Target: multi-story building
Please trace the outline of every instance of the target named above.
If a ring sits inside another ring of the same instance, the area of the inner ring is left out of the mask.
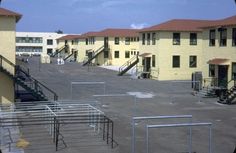
[[[14,80],[9,76],[14,76],[15,72],[15,66],[14,68],[15,60],[15,50],[16,46],[15,39],[16,35],[15,31],[16,27],[16,23],[20,20],[21,16],[20,14],[11,11],[6,9],[0,8],[0,58],[1,62],[0,63],[0,103],[6,103],[13,102],[14,100]]]
[[[28,55],[36,55],[47,54],[51,55],[52,54],[56,51],[57,47],[57,40],[58,38],[66,35],[66,34],[49,33],[39,32],[16,32],[16,54],[19,55],[23,55],[21,54]]]
[[[85,62],[84,64],[88,63],[88,61],[90,61],[96,65],[107,65],[120,66],[122,65],[129,60],[137,55],[139,50],[139,39],[137,30],[131,29],[107,29],[97,32],[89,32],[82,35],[78,39],[79,41],[78,46],[79,56],[78,61],[81,62]],[[85,60],[84,57],[88,57]]]
[[[80,35],[76,34],[78,35],[66,35],[61,37],[57,39],[57,52],[53,55],[56,56],[56,55],[65,58],[63,59],[68,59],[73,58],[74,61],[77,61],[78,51],[78,40],[80,37]]]
[[[208,77],[209,71],[213,73],[213,67],[217,72],[217,67],[211,65],[215,65],[220,61],[229,61],[233,64],[236,54],[236,50],[235,46],[229,44],[233,42],[235,35],[233,30],[236,24],[236,16],[221,20],[172,20],[158,25],[143,29],[140,32],[140,55],[142,59],[143,71],[150,73],[151,77],[160,80],[190,80],[193,72],[199,71],[203,72],[203,77]],[[209,45],[210,41],[214,41],[215,45]],[[225,73],[223,67],[220,71],[220,73]],[[227,72],[227,73],[231,73],[230,67]],[[219,76],[215,76],[221,80]],[[209,68],[208,64],[210,64],[210,71]],[[229,45],[227,47],[225,43]]]

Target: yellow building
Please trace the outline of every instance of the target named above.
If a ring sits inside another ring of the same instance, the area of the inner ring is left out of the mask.
[[[78,61],[79,62],[84,62],[84,65],[88,64],[91,61],[88,59],[92,59],[91,62],[96,65],[105,65],[120,66],[122,65],[129,60],[137,55],[139,50],[139,39],[137,30],[131,29],[107,29],[97,32],[89,32],[84,34],[79,38],[78,49],[79,54]]]
[[[235,83],[236,77],[236,16],[233,16],[228,18],[220,20],[215,21],[207,26],[203,27],[203,42],[202,46],[203,56],[202,55],[203,65],[202,67],[203,75],[206,79],[207,78],[205,83],[209,83],[209,81],[220,87],[226,87],[230,88]]]
[[[15,43],[16,33],[15,31],[16,27],[16,22],[20,21],[21,15],[19,14],[6,9],[0,8],[0,56],[1,60],[0,64],[0,102],[2,103],[6,103],[13,102],[14,100],[14,83],[13,79],[11,75],[14,75],[15,71],[15,67],[11,64],[15,64],[15,59],[16,41]],[[10,73],[4,73],[6,71]]]
[[[60,56],[66,60],[67,59],[72,58],[76,61],[77,60],[78,52],[77,47],[78,49],[78,37],[79,39],[80,35],[67,35],[62,37],[61,37],[57,39],[57,48],[56,52],[52,55],[55,56]]]
[[[143,66],[142,72],[149,73],[152,78],[160,80],[191,80],[192,73],[198,71],[203,72],[203,77],[208,77],[209,70],[208,61],[215,58],[222,58],[233,59],[235,54],[235,47],[230,46],[226,47],[209,47],[209,29],[206,28],[209,27],[214,26],[218,27],[216,23],[221,23],[230,20],[231,26],[236,24],[234,16],[232,18],[221,20],[171,20],[161,24],[140,30],[140,55],[143,63],[138,63]],[[228,31],[228,37],[227,41],[232,41],[232,27]],[[228,55],[224,54],[227,49],[228,51]],[[220,36],[216,36],[217,38]],[[225,50],[224,52],[221,50]]]

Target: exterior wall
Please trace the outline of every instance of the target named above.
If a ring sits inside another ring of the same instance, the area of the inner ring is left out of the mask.
[[[110,53],[111,54],[110,57],[111,57],[110,61],[110,65],[116,66],[120,66],[122,65],[130,59],[134,57],[135,56],[134,53],[134,51],[136,55],[137,53],[138,51],[139,53],[139,44],[138,40],[137,42],[130,42],[130,44],[128,45],[125,44],[125,37],[118,38],[120,39],[119,44],[120,45],[116,45],[115,42],[115,37],[109,37],[109,41]],[[130,52],[130,56],[129,58],[125,58],[125,51],[129,51]],[[119,58],[115,58],[115,51],[119,51]]]
[[[0,17],[0,54],[15,64],[15,29],[16,21],[15,17]],[[13,80],[3,73],[0,72],[0,102],[2,103],[6,103],[13,102],[14,100],[14,84]],[[11,66],[6,66],[7,70],[14,74],[14,68],[10,67]]]
[[[209,78],[209,64],[207,64],[208,61],[215,58],[229,59],[228,76],[228,80],[229,82],[232,78],[232,62],[236,62],[236,46],[232,46],[232,28],[236,28],[236,26],[233,27],[227,27],[227,46],[220,46],[219,43],[220,34],[218,31],[218,29],[213,28],[211,28],[216,30],[216,33],[215,46],[209,46],[209,33],[210,29],[205,29],[203,32],[203,64],[202,68],[203,72],[203,77],[205,78]],[[216,72],[216,78],[217,76],[217,70]]]
[[[97,58],[93,60],[93,63],[97,65],[107,65],[120,66],[124,64],[127,61],[134,56],[134,51],[137,52],[139,47],[139,43],[137,42],[130,42],[130,45],[125,45],[125,38],[120,38],[119,45],[116,45],[114,41],[114,39],[116,38],[112,37],[107,38],[109,39],[109,54],[108,58],[104,58],[104,53],[101,53]],[[78,62],[83,62],[86,57],[86,50],[95,51],[104,45],[104,37],[95,37],[95,43],[86,45],[86,41],[85,39],[81,39],[79,40],[78,49]],[[125,58],[125,51],[130,51],[130,58]],[[116,58],[114,57],[115,51],[119,51],[119,58]],[[133,55],[131,55],[131,50],[133,53]]]
[[[196,71],[201,71],[202,63],[202,35],[201,33],[197,33],[197,45],[190,45],[190,32],[180,32],[180,45],[173,45],[173,32],[158,32],[156,38],[156,45],[142,45],[142,40],[140,40],[140,48],[141,54],[144,53],[151,53],[151,54],[156,56],[156,65],[155,67],[151,67],[151,75],[154,79],[163,80],[190,80],[191,78],[191,74]],[[178,68],[173,68],[172,65],[172,55],[176,55],[180,56],[180,67]],[[190,68],[189,65],[189,56],[197,56],[197,67],[195,68]]]
[[[25,52],[16,52],[17,55],[22,54],[34,55],[36,54],[38,55],[43,54],[47,54],[47,49],[52,49],[52,52],[56,52],[55,51],[57,47],[57,43],[56,39],[60,37],[65,36],[66,34],[48,33],[30,32],[16,32],[16,37],[27,37],[25,38],[34,37],[38,37],[42,38],[42,42],[38,43],[31,42],[29,43],[20,42],[16,43],[16,46],[19,47],[38,47],[42,48],[42,52],[35,52],[32,50]],[[53,44],[52,45],[48,45],[47,42],[48,39],[52,39],[53,40]]]

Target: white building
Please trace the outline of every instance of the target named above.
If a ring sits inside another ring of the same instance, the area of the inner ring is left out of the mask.
[[[37,55],[46,54],[50,54],[54,53],[57,48],[57,41],[56,39],[66,35],[66,34],[49,33],[39,32],[16,32],[16,54],[19,55]]]

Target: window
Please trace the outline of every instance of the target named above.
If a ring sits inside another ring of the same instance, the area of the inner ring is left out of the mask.
[[[180,66],[180,56],[175,56],[177,55],[173,56],[172,60],[172,64],[173,68],[179,68]]]
[[[232,46],[236,46],[236,28],[233,28],[232,31]]]
[[[152,33],[152,45],[155,45],[156,43],[156,33]]]
[[[42,43],[43,42],[42,37],[16,37],[16,43]]]
[[[51,49],[48,48],[47,50],[47,54],[51,55],[53,53],[53,49],[49,48]]]
[[[197,33],[190,33],[190,45],[197,45]]]
[[[152,55],[152,67],[155,67],[156,65],[155,59],[155,55]]]
[[[131,51],[131,55],[133,55],[133,51]]]
[[[209,64],[209,77],[215,77],[215,65]]]
[[[197,66],[197,56],[190,56],[189,59],[189,67],[192,68],[196,68]]]
[[[74,45],[74,40],[73,41],[72,39],[71,44]]]
[[[119,51],[115,51],[114,56],[114,58],[119,58]]]
[[[232,79],[236,80],[236,63],[232,63]]]
[[[226,46],[227,44],[227,29],[225,28],[219,28],[220,32],[220,46]]]
[[[180,45],[180,33],[173,33],[173,45]]]
[[[142,36],[142,45],[145,45],[145,33],[143,33]]]
[[[215,46],[215,36],[216,38],[215,34],[215,30],[210,30],[209,37],[209,46]]]
[[[130,58],[130,51],[125,51],[125,58]]]
[[[108,58],[109,56],[109,52],[108,51],[104,51],[104,58]]]
[[[115,44],[118,45],[119,45],[119,37],[115,37]]]
[[[149,33],[147,33],[147,45],[150,45],[151,34]]]
[[[86,39],[85,42],[86,40],[86,45],[88,45],[88,38],[86,38]]]
[[[130,45],[130,37],[126,37],[125,39],[125,43],[126,45]]]

